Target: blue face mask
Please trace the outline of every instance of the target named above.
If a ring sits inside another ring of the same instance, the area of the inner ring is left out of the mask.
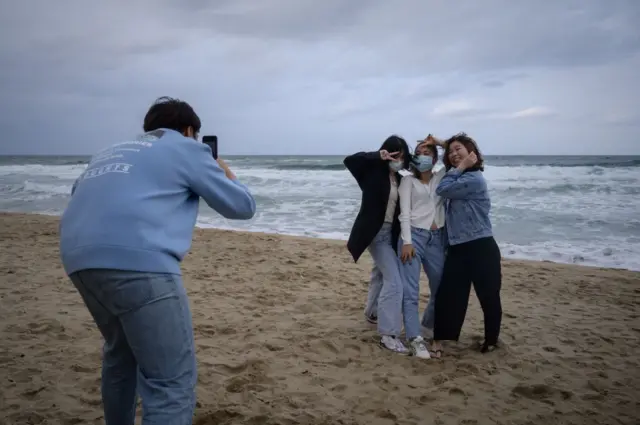
[[[425,172],[430,171],[433,167],[433,157],[426,155],[418,155],[413,158],[412,162],[414,167],[420,172]]]
[[[396,172],[400,171],[403,167],[404,166],[403,161],[395,160],[397,161],[390,161],[389,163],[389,167],[392,171]]]

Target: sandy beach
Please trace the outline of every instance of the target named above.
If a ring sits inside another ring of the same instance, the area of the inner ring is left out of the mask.
[[[356,266],[348,255],[344,242],[251,233],[197,229],[192,250],[182,265],[192,307],[199,368],[195,425],[274,424],[439,424],[637,424],[640,416],[640,273],[539,262],[504,261],[502,350],[482,356],[470,348],[483,332],[478,301],[473,296],[460,343],[446,345],[444,359],[424,361],[383,352],[375,343],[376,330],[365,322],[362,313],[371,261],[368,255]],[[57,217],[3,213],[0,217],[0,424],[102,424],[100,389],[101,338],[81,300],[62,270],[58,255]],[[425,281],[420,308],[429,297]]]

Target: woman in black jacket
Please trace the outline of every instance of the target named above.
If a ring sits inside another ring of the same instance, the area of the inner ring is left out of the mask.
[[[365,314],[368,321],[377,322],[378,330],[381,336],[380,346],[398,353],[408,354],[408,350],[398,337],[402,329],[402,281],[397,250],[400,227],[398,218],[400,211],[398,199],[398,188],[401,177],[398,171],[409,167],[410,155],[406,140],[394,135],[386,139],[378,151],[356,153],[345,158],[344,163],[357,182],[362,192],[361,207],[353,226],[347,245],[348,249],[356,262],[367,248],[375,262],[376,274],[382,279],[372,277]]]

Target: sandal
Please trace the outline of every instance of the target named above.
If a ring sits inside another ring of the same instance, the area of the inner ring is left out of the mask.
[[[443,351],[442,347],[440,344],[437,349],[433,349],[433,344],[432,347],[430,347],[429,351],[432,357],[432,358],[436,358],[438,359],[442,357]]]

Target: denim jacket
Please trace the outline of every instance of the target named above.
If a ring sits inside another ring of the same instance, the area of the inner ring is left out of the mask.
[[[491,203],[486,182],[481,171],[467,171],[462,173],[453,167],[443,177],[436,190],[437,195],[445,199],[446,228],[448,236],[449,245],[456,245],[482,238],[493,236],[491,222],[489,216]]]

